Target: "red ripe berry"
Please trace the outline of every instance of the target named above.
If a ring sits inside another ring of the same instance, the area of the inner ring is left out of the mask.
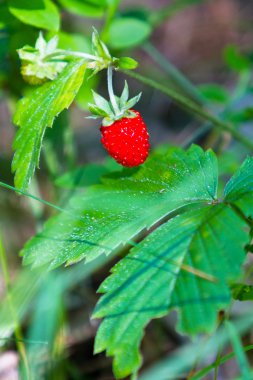
[[[102,137],[101,142],[111,157],[112,157],[120,164],[127,167],[133,167],[142,164],[148,157],[150,145],[149,142],[149,135],[145,124],[139,112],[134,110],[132,110],[136,115],[136,117],[125,117],[116,121],[109,126],[101,126],[100,129]]]

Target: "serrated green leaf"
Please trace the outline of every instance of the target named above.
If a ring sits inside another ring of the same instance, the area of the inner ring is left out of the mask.
[[[118,49],[122,49],[131,48],[140,44],[148,38],[152,30],[150,25],[145,21],[133,18],[127,17],[123,17],[114,20],[111,24],[108,34],[108,44],[111,48]]]
[[[50,0],[9,0],[8,3],[10,12],[18,19],[22,22],[26,24],[34,26],[38,28],[55,31],[59,30],[60,24],[60,15],[58,9],[54,3]]]
[[[18,189],[25,190],[29,184],[36,167],[38,167],[41,147],[44,134],[47,127],[51,127],[56,116],[64,109],[69,107],[73,100],[82,83],[85,69],[85,63],[81,60],[77,60],[69,63],[55,81],[49,82],[31,92],[28,96],[19,101],[16,112],[14,116],[14,123],[20,127],[16,135],[13,146],[15,152],[12,164],[12,170],[15,171],[15,185]]]
[[[225,197],[225,201],[230,202],[237,206],[245,215],[253,217],[253,158],[248,157],[239,169],[226,185],[224,192]]]
[[[150,227],[160,220],[186,205],[213,201],[216,197],[217,185],[217,162],[214,154],[210,150],[204,153],[198,146],[194,146],[186,152],[180,149],[171,149],[165,154],[156,154],[148,160],[146,164],[136,170],[126,170],[103,179],[103,185],[94,186],[72,199],[69,210],[49,220],[42,232],[26,244],[22,252],[25,264],[32,264],[36,266],[46,264],[51,268],[56,267],[64,263],[72,263],[85,258],[89,261],[104,253],[109,254],[114,251],[146,229]]]
[[[227,282],[233,280],[239,276],[241,271],[240,267],[245,257],[244,246],[249,238],[245,228],[245,223],[235,212],[225,205],[211,205],[204,208],[187,212],[176,217],[157,229],[139,244],[123,259],[112,269],[112,275],[106,279],[99,289],[100,293],[106,293],[97,304],[94,314],[94,318],[104,318],[99,328],[96,339],[95,348],[96,353],[106,350],[108,356],[114,356],[113,367],[116,378],[122,378],[136,372],[141,364],[141,357],[139,351],[139,347],[144,328],[151,319],[165,316],[171,309],[177,309],[179,314],[178,329],[184,333],[193,334],[213,331],[217,324],[217,312],[226,307],[230,301],[230,293]],[[237,236],[231,236],[231,228],[237,229]]]

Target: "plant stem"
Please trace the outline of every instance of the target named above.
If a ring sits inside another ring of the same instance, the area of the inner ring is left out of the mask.
[[[23,339],[22,331],[17,319],[16,313],[13,305],[10,287],[11,283],[9,271],[8,267],[8,263],[6,253],[1,236],[0,237],[0,261],[2,269],[3,276],[5,283],[8,301],[9,301],[9,304],[11,315],[15,323],[14,335],[15,335],[17,347],[22,363],[23,363],[26,376],[26,380],[29,380],[30,377],[29,372],[29,368],[27,356],[25,347]]]
[[[0,181],[0,187],[2,187],[16,192],[20,194],[35,200],[45,205],[53,208],[61,212],[65,212],[66,210],[45,200],[42,199],[31,194],[26,192]]]
[[[244,380],[248,380],[252,379],[252,375],[250,366],[245,353],[241,340],[240,336],[234,324],[229,321],[226,321],[225,324],[228,331],[228,335],[230,336],[231,343],[234,349],[235,354],[240,371],[242,376],[241,378]]]
[[[169,78],[193,100],[197,103],[201,105],[205,105],[206,101],[205,99],[198,90],[179,70],[170,62],[158,51],[154,45],[149,42],[144,44],[143,50],[169,75]]]
[[[149,86],[162,92],[168,96],[179,105],[188,111],[199,116],[199,117],[212,123],[213,127],[217,129],[221,134],[221,131],[225,131],[230,133],[235,139],[239,141],[248,148],[253,151],[253,143],[230,125],[224,122],[201,107],[200,107],[182,95],[173,90],[168,88],[152,79],[146,77],[138,73],[127,70],[120,70],[127,75]]]
[[[83,58],[88,60],[97,61],[101,61],[102,59],[102,58],[97,56],[86,53],[71,51],[69,51],[58,49],[56,52],[48,55],[44,58],[44,61],[47,61],[53,58],[58,58],[60,59],[62,57],[78,57]]]
[[[109,66],[107,70],[107,77],[108,91],[111,103],[114,110],[115,115],[117,116],[120,112],[117,102],[117,101],[114,94],[112,80],[113,70],[112,66]]]
[[[203,368],[196,373],[191,377],[191,380],[197,380],[204,379],[202,378],[208,374],[208,373],[214,369],[217,363],[215,362]],[[225,363],[231,359],[234,358],[235,354],[234,350],[233,352],[230,353],[220,358],[218,362],[218,365],[221,365]],[[249,345],[244,347],[243,348],[245,352],[252,350],[253,350],[253,345]]]

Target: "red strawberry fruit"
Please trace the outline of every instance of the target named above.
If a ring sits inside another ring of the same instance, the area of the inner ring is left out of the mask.
[[[133,167],[142,164],[148,156],[150,147],[149,142],[149,135],[145,124],[139,112],[132,110],[135,113],[136,117],[129,118],[125,117],[115,121],[114,123],[109,126],[101,126],[100,130],[102,135],[101,142],[111,157],[112,157],[120,164],[127,167]]]
[[[94,92],[93,93],[95,104],[89,104],[89,108],[93,115],[91,118],[95,118],[103,117],[102,125],[100,129],[102,137],[101,142],[111,157],[112,157],[120,164],[127,167],[134,167],[144,163],[148,156],[150,147],[149,140],[149,135],[145,124],[139,112],[131,108],[140,100],[141,93],[133,98],[128,100],[129,93],[127,83],[126,82],[121,97],[116,97],[113,93],[112,87],[109,86],[110,101],[107,100]]]

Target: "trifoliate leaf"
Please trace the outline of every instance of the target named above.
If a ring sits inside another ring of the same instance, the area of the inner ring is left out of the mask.
[[[130,169],[108,174],[101,179],[101,184],[88,188],[73,197],[67,209],[47,222],[43,230],[27,243],[22,252],[24,263],[39,266],[45,265],[50,269],[66,263],[70,264],[84,259],[88,262],[103,254],[114,256],[129,244],[135,247],[112,269],[112,274],[101,286],[99,291],[106,294],[99,301],[93,317],[103,318],[96,340],[95,352],[106,350],[107,354],[114,357],[113,367],[116,378],[122,378],[136,372],[142,363],[139,347],[145,326],[151,319],[164,316],[174,309],[178,311],[178,330],[191,335],[199,333],[211,332],[217,325],[219,311],[227,307],[231,298],[229,285],[240,276],[245,253],[244,246],[248,247],[251,240],[247,216],[253,216],[252,158],[247,159],[240,169],[228,183],[225,190],[225,199],[217,200],[218,177],[216,156],[210,151],[204,152],[198,146],[193,146],[186,152],[177,148],[163,149],[154,154],[138,169]],[[140,239],[148,234],[139,244],[134,243],[134,239]]]
[[[63,71],[55,81],[49,82],[31,92],[28,96],[19,101],[16,112],[14,116],[14,123],[20,127],[15,138],[13,147],[16,151],[12,163],[12,170],[15,171],[15,185],[18,189],[25,190],[28,186],[36,168],[39,164],[40,152],[45,129],[52,126],[54,119],[62,110],[69,107],[73,100],[82,83],[85,67],[83,60],[76,60],[68,64]]]
[[[218,311],[224,309],[230,303],[230,294],[228,282],[237,278],[240,274],[245,255],[243,247],[249,239],[244,221],[226,205],[210,205],[205,207],[187,212],[172,219],[157,229],[139,244],[123,259],[112,269],[112,275],[108,277],[100,287],[99,292],[106,293],[97,304],[93,317],[98,318],[104,318],[98,330],[95,346],[95,353],[106,350],[108,356],[114,356],[113,368],[116,378],[122,378],[136,372],[141,364],[141,356],[139,352],[139,348],[145,327],[151,319],[161,317],[168,314],[170,310],[175,309],[179,312],[178,328],[181,332],[191,334],[210,332],[217,326],[218,316]],[[231,227],[237,230],[237,236],[231,236]]]
[[[146,229],[175,212],[184,206],[206,202],[211,202],[216,198],[217,184],[217,162],[214,154],[210,151],[204,152],[199,148],[195,146],[186,152],[180,149],[173,149],[164,154],[156,154],[152,157],[137,171],[125,171],[115,174],[115,178],[103,178],[103,185],[92,187],[74,197],[70,203],[68,211],[53,218],[47,223],[43,231],[39,234],[26,245],[22,253],[24,257],[24,263],[36,266],[46,264],[52,268],[67,263],[72,263],[85,258],[89,261],[104,253],[109,254],[118,249]]]

